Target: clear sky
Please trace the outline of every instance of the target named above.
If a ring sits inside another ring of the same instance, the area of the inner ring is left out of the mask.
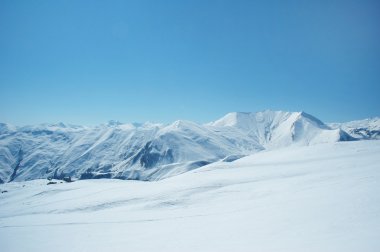
[[[355,0],[279,1],[193,0],[79,1],[1,0],[0,5],[0,121],[20,125],[47,122],[61,122],[92,125],[106,122],[111,119],[127,122],[169,122],[179,119],[186,119],[201,123],[217,119],[230,111],[257,111],[267,109],[297,111],[305,111],[325,121],[346,121],[380,115],[380,1]]]

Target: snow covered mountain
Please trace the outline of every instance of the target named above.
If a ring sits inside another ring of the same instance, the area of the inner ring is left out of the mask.
[[[233,129],[236,131],[242,132],[251,137],[265,149],[270,149],[288,146],[293,144],[302,145],[307,145],[321,143],[332,142],[351,139],[349,135],[340,129],[332,129],[316,118],[303,112],[262,111],[264,112],[250,113],[230,113],[218,120],[207,125],[221,130],[226,129]]]
[[[344,123],[333,123],[329,124],[330,127],[336,129],[338,128],[343,130],[350,134],[353,137],[359,139],[380,139],[380,120],[379,116],[374,118],[366,119],[362,120],[358,120]]]
[[[147,123],[143,124],[124,124],[112,121],[106,125],[90,127],[62,124],[45,124],[34,126],[16,127],[6,124],[0,124],[0,183],[50,177],[59,178],[70,176],[79,179],[104,178],[113,178],[143,180],[157,180],[178,174],[221,160],[232,161],[243,156],[267,149],[272,149],[295,145],[310,145],[354,139],[339,127],[333,129],[311,115],[301,112],[263,111],[256,113],[230,113],[218,120],[204,125],[200,125],[189,121],[177,121],[168,125]]]

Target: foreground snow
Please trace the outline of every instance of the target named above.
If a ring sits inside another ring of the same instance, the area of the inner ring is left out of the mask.
[[[324,144],[305,147],[292,147],[270,151],[265,151],[243,158],[231,163],[218,162],[184,174],[159,181],[149,182],[113,180],[91,180],[51,185],[46,185],[46,180],[2,184],[0,188],[9,192],[0,194],[0,251],[12,251],[256,251],[260,252],[267,251],[367,251],[380,251],[380,185],[380,141],[359,141]]]

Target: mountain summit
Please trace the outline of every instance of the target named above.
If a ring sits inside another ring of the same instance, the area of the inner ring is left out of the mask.
[[[246,113],[238,112],[230,113],[218,120],[202,125],[187,121],[177,121],[169,125],[147,123],[143,124],[125,124],[115,121],[95,127],[76,126],[63,124],[44,124],[33,126],[16,127],[6,124],[0,124],[0,183],[50,177],[59,179],[65,176],[71,176],[77,179],[110,178],[145,180],[154,180],[161,179],[188,171],[218,161],[230,162],[240,157],[264,150],[285,147],[295,145],[307,145],[350,140],[354,140],[357,135],[352,136],[345,132],[343,127],[330,127],[311,115],[303,112],[294,112],[272,111],[267,110],[255,113]]]

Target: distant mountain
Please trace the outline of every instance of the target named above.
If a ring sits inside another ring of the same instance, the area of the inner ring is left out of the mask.
[[[341,129],[345,131],[353,137],[359,139],[380,139],[380,120],[379,116],[374,118],[366,119],[362,120],[358,120],[344,123],[333,123],[329,124],[330,127],[336,129]]]
[[[264,111],[256,113],[230,113],[218,120],[204,125],[200,125],[189,121],[177,121],[169,125],[148,123],[142,124],[125,124],[115,121],[111,121],[107,124],[94,127],[90,127],[62,124],[43,124],[34,126],[16,127],[6,124],[0,124],[0,182],[19,181],[50,177],[59,179],[68,176],[78,179],[111,178],[143,180],[157,180],[185,172],[216,161],[230,162],[243,156],[267,149],[279,148],[294,145],[311,145],[315,144],[351,140],[355,139],[344,131],[344,127],[338,126],[332,128],[311,115],[301,112]]]
[[[230,113],[218,120],[207,125],[219,128],[233,128],[250,136],[265,149],[283,147],[294,144],[305,145],[328,142],[332,142],[346,140],[350,140],[351,138],[347,133],[339,129],[332,129],[316,118],[306,113],[302,112],[265,111],[261,112],[255,113]]]

